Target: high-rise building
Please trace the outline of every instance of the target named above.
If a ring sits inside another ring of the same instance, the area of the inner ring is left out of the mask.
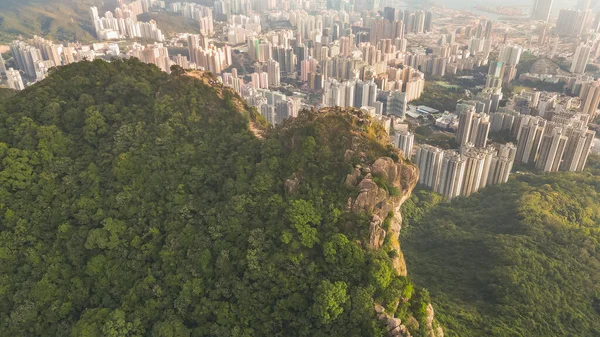
[[[473,148],[469,148],[465,150],[461,149],[462,157],[465,161],[465,166],[461,190],[461,196],[469,196],[479,190],[481,181],[484,173],[484,169],[486,161],[486,154],[478,149]]]
[[[517,65],[519,62],[521,54],[524,49],[520,46],[514,45],[504,45],[500,50],[498,60],[503,63],[509,65]]]
[[[536,20],[548,21],[552,8],[553,0],[534,0],[534,4],[531,17]]]
[[[492,185],[499,184],[507,182],[511,171],[514,164],[517,149],[515,145],[511,143],[506,143],[508,144],[501,145],[496,155],[492,157],[489,174],[488,175],[487,185]]]
[[[521,125],[518,140],[517,151],[515,161],[526,164],[529,163],[533,163],[536,161],[539,148],[546,123],[547,122],[540,117],[529,119],[526,123]]]
[[[441,168],[440,181],[436,190],[434,191],[450,199],[459,196],[462,190],[462,186],[464,175],[465,165],[465,161],[457,151],[453,150],[448,150],[444,152]]]
[[[397,91],[391,91],[387,98],[386,114],[396,116],[404,119],[407,109],[407,105],[408,101],[405,93]]]
[[[487,144],[487,138],[489,134],[490,128],[490,124],[489,115],[483,113],[473,119],[470,132],[470,142],[477,148],[485,148]]]
[[[502,86],[502,82],[504,77],[505,69],[506,69],[504,63],[500,61],[489,62],[488,72],[486,80],[486,88],[499,88]]]
[[[43,61],[42,54],[40,50],[22,41],[15,41],[10,46],[11,51],[15,60],[18,69],[23,71],[28,78],[40,80],[45,77],[47,70]]]
[[[7,70],[6,71],[7,83],[9,88],[16,90],[23,90],[25,87],[23,83],[22,78],[18,70],[13,70],[15,69],[11,68]]]
[[[75,62],[74,55],[74,51],[72,47],[63,47],[62,54],[62,61],[64,65],[67,65]]]
[[[586,126],[585,128],[572,130],[571,134],[569,135],[562,163],[560,169],[564,171],[582,171],[584,168],[588,158],[595,135],[595,131],[588,130]]]
[[[268,80],[270,85],[276,87],[280,86],[280,78],[281,74],[280,66],[278,62],[272,59],[267,62],[267,71],[269,79]]]
[[[560,36],[574,36],[578,35],[578,19],[580,18],[581,12],[577,10],[571,9],[561,9],[557,20],[556,27],[556,33]]]
[[[588,62],[591,51],[591,47],[583,43],[578,46],[574,55],[572,63],[570,69],[571,73],[582,74],[584,73]]]
[[[6,74],[7,68],[6,70],[6,65],[4,59],[0,53],[0,77],[4,76]]]
[[[401,131],[397,131],[397,137],[398,143],[396,144],[399,149],[403,151],[405,158],[411,158],[413,150],[414,140],[414,134],[408,131],[403,130]]]
[[[552,130],[546,130],[542,138],[538,158],[536,162],[536,169],[547,172],[553,172],[558,171],[561,163],[568,139],[563,133],[563,128],[559,126],[555,126],[550,123],[546,127]]]
[[[597,110],[600,103],[600,82],[598,81],[588,83],[584,83],[581,88],[579,95],[581,99],[581,103],[580,107],[582,112],[589,115],[593,117],[597,114]]]
[[[459,116],[459,124],[458,129],[456,135],[456,143],[460,146],[464,145],[469,142],[473,119],[475,115],[475,110],[474,106],[469,104],[459,103],[457,106],[457,113]]]
[[[440,148],[428,145],[420,145],[417,149],[415,158],[415,162],[418,167],[420,172],[419,177],[419,183],[435,191],[439,183],[441,170],[442,161],[444,153]]]

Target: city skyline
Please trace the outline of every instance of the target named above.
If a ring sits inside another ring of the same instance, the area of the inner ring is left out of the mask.
[[[467,196],[490,184],[502,183],[507,179],[506,170],[501,174],[494,171],[492,161],[512,168],[514,162],[528,164],[541,171],[579,171],[583,169],[594,139],[594,133],[585,126],[596,117],[600,98],[599,84],[585,72],[600,56],[600,38],[590,39],[586,34],[600,30],[600,17],[591,15],[593,4],[583,3],[571,8],[557,8],[559,1],[535,0],[527,19],[533,21],[538,39],[524,40],[518,32],[510,33],[506,22],[473,15],[459,25],[445,22],[445,16],[453,9],[389,7],[385,4],[332,2],[330,9],[318,2],[297,5],[289,1],[282,2],[247,0],[218,0],[211,6],[182,2],[167,3],[154,0],[116,2],[114,9],[101,13],[97,7],[90,6],[88,16],[100,41],[89,45],[55,42],[38,36],[13,42],[10,47],[14,59],[0,63],[0,73],[8,87],[19,90],[45,78],[53,67],[96,58],[135,57],[168,73],[174,64],[186,69],[212,72],[223,85],[230,87],[260,113],[270,124],[278,124],[307,107],[340,107],[362,109],[383,125],[390,135],[390,143],[401,149],[406,157],[423,163],[424,185],[450,198],[462,195]],[[483,86],[447,112],[411,104],[426,94],[428,79],[469,74],[481,68],[487,69]],[[518,70],[523,54],[552,58],[569,50],[567,71],[556,77],[576,98],[568,97],[559,92],[529,89],[505,97],[503,88],[520,79],[543,82],[553,78]],[[435,119],[435,125],[455,126],[455,149],[439,151],[415,141],[414,127],[422,122],[415,117],[429,119],[443,112],[445,116]],[[138,20],[140,14],[164,12],[196,21],[197,33],[164,34],[155,20],[144,22]],[[508,154],[500,146],[509,146],[490,142],[490,134],[511,132],[515,142]],[[448,177],[466,181],[462,183],[447,183]],[[288,27],[277,27],[282,22],[290,23]],[[589,117],[582,123],[580,115]],[[488,182],[489,173],[496,178]]]

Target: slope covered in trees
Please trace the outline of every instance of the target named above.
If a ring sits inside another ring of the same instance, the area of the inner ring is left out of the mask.
[[[102,1],[96,0],[1,0],[0,5],[0,42],[8,43],[20,37],[27,38],[37,35],[54,40],[65,41],[75,41],[86,42],[94,39],[94,29],[89,13],[89,6],[99,6],[102,11]]]
[[[343,187],[347,175],[359,162],[366,166],[379,156],[389,156],[401,162],[396,151],[384,145],[384,129],[363,116],[344,111],[308,112],[276,129],[267,129],[259,139],[248,128],[249,121],[260,127],[261,119],[229,90],[185,75],[177,68],[170,77],[155,67],[133,60],[81,62],[56,70],[47,79],[0,103],[0,336],[384,336],[386,329],[377,319],[373,304],[378,303],[413,323],[412,336],[423,336],[428,295],[395,272],[392,252],[368,249],[364,243],[369,231],[370,215],[346,211],[346,201],[358,191]],[[351,147],[368,155],[347,157],[345,151]]]
[[[442,202],[439,196],[425,191],[417,191],[403,206],[404,219],[412,228],[403,231],[402,243],[409,273],[418,285],[428,287],[436,311],[436,317],[444,327],[447,336],[600,336],[600,162],[598,157],[591,157],[586,171],[581,173],[557,173],[541,175],[528,174],[516,175],[506,184],[492,187],[468,198],[456,199],[450,203]]]

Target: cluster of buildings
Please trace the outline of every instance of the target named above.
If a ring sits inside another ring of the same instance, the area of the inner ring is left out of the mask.
[[[587,128],[600,103],[600,84],[585,72],[589,63],[600,58],[600,37],[586,33],[600,29],[600,16],[593,17],[586,1],[579,1],[578,8],[561,10],[556,21],[551,17],[553,0],[535,0],[530,20],[516,23],[517,27],[433,6],[416,10],[398,9],[394,1],[309,0],[298,2],[290,0],[215,0],[213,5],[153,0],[135,0],[130,2],[116,1],[114,11],[100,15],[94,6],[89,11],[99,40],[127,39],[119,45],[110,41],[85,45],[74,43],[64,45],[36,37],[10,44],[14,59],[9,67],[0,59],[0,76],[9,87],[19,89],[44,78],[52,67],[93,58],[134,57],[157,66],[168,74],[172,65],[213,72],[225,86],[230,87],[274,125],[295,116],[307,101],[323,107],[341,106],[363,109],[382,122],[391,135],[391,141],[416,162],[422,173],[420,183],[449,198],[467,196],[488,185],[506,182],[515,162],[534,166],[543,171],[581,171],[585,165],[595,134]],[[412,110],[428,115],[439,112],[424,106],[414,107],[407,104],[422,97],[427,76],[465,75],[466,71],[488,66],[486,80],[480,91],[457,104],[455,114],[445,113],[434,123],[443,128],[456,130],[457,150],[444,150],[424,144],[417,145],[403,120],[406,114],[414,115]],[[515,80],[523,51],[567,57],[570,63],[569,69],[546,74],[521,74],[521,79],[563,82],[569,94],[536,91],[524,91],[510,98],[505,106],[500,106],[503,101],[502,87]],[[137,16],[155,11],[165,11],[198,22],[197,34],[180,33],[173,37],[165,37],[154,21],[140,23]],[[489,144],[490,133],[508,134],[514,142],[503,145]]]
[[[269,90],[269,74],[275,74],[275,70],[271,67],[269,72],[253,73],[250,82],[246,83],[243,78],[239,77],[237,69],[233,68],[231,72],[225,72],[220,79],[224,85],[230,87],[237,93],[247,101],[250,106],[255,107],[266,119],[270,123],[276,125],[288,118],[297,117],[303,105],[299,97],[290,97],[278,91]],[[274,60],[271,66],[278,66]]]
[[[114,10],[114,13],[109,11],[105,12],[103,17],[99,17],[98,8],[94,6],[90,8],[90,16],[94,26],[97,38],[100,40],[115,40],[123,38],[138,38],[154,40],[160,42],[164,41],[164,36],[161,30],[157,28],[156,22],[152,20],[149,22],[139,22],[137,16],[148,11],[149,9],[148,1],[138,0],[128,4],[122,4]]]
[[[595,82],[581,86],[579,90],[580,97],[572,97],[555,93],[543,92],[524,92],[512,98],[505,107],[501,107],[490,113],[481,101],[474,100],[459,102],[456,108],[457,118],[443,117],[445,127],[456,121],[456,140],[459,150],[446,150],[428,145],[419,145],[414,161],[420,169],[421,175],[419,181],[422,185],[450,199],[459,196],[467,196],[488,185],[505,183],[515,163],[529,165],[543,172],[570,171],[583,171],[594,143],[595,131],[587,129],[591,118],[595,116],[600,99],[600,84]],[[494,133],[504,133],[517,142],[498,145],[489,143],[489,136]],[[406,149],[407,153],[412,153],[412,149]]]
[[[19,71],[12,68],[7,68],[4,60],[0,55],[0,82],[4,81],[8,88],[15,90],[24,90],[25,86]]]
[[[167,11],[181,15],[186,18],[194,20],[199,24],[200,29],[200,33],[206,36],[210,36],[214,34],[214,25],[213,10],[209,7],[201,5],[195,3],[183,2],[171,2],[167,7]]]
[[[96,56],[92,50],[93,46],[82,46],[75,44],[71,44],[64,46],[34,35],[33,38],[25,41],[17,40],[10,44],[10,50],[13,56],[13,62],[16,69],[11,68],[7,69],[4,60],[0,61],[0,70],[7,79],[7,83],[10,88],[21,90],[29,83],[33,83],[45,78],[51,68],[76,62],[87,59],[92,60]],[[116,44],[112,44],[106,48],[109,55],[119,55],[119,48]]]
[[[470,142],[457,150],[446,150],[430,145],[419,145],[413,161],[420,169],[419,183],[424,186],[450,199],[459,196],[468,196],[489,185],[505,183],[508,179],[514,163],[517,150],[513,144],[509,143],[496,147],[491,145],[481,148],[474,147]]]
[[[514,160],[519,163],[534,165],[537,169],[550,172],[559,171],[582,171],[585,165],[591,149],[595,135],[594,131],[588,129],[588,125],[591,115],[581,110],[579,103],[572,104],[575,99],[563,96],[564,100],[558,100],[554,93],[539,93],[530,95],[530,104],[536,106],[535,115],[527,114],[522,114],[510,107],[502,107],[498,112],[488,115],[484,113],[477,114],[475,106],[457,108],[460,113],[459,122],[456,139],[459,145],[472,144],[476,148],[484,148],[487,143],[487,137],[490,132],[504,132],[516,140],[517,144]],[[596,95],[588,90],[587,95]]]

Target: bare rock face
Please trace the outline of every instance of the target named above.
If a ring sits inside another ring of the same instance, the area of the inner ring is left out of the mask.
[[[358,183],[358,187],[360,191],[358,196],[353,204],[353,211],[364,211],[371,212],[378,215],[381,218],[385,219],[387,214],[383,215],[376,207],[385,201],[388,197],[387,192],[383,189],[377,186],[377,185],[373,180],[372,174],[367,174],[363,180]]]
[[[433,306],[430,302],[427,306],[426,311],[427,314],[426,319],[426,323],[428,334],[429,337],[443,337],[443,331],[440,326],[436,329],[433,328],[434,312]]]
[[[416,166],[402,162],[396,162],[390,157],[380,157],[370,166],[357,167],[346,177],[345,184],[348,188],[357,188],[358,196],[348,199],[347,209],[356,212],[367,212],[373,214],[369,226],[368,242],[364,242],[370,249],[381,249],[388,236],[391,248],[397,252],[393,262],[394,268],[398,275],[407,276],[406,266],[398,238],[401,230],[402,220],[400,209],[401,205],[410,197],[412,191],[417,184],[419,171]],[[413,316],[406,322],[402,322],[391,314],[386,313],[384,307],[377,304],[375,310],[380,321],[386,324],[389,337],[411,337],[409,329],[419,329],[419,323]],[[440,328],[433,330],[433,308],[430,303],[427,308],[427,321],[428,337],[443,337],[443,332]],[[397,299],[399,303],[403,299]]]
[[[370,233],[369,240],[369,246],[374,249],[379,249],[383,246],[386,235],[386,231],[381,227],[383,221],[376,215],[374,215],[370,224],[370,228],[369,229]]]
[[[294,176],[293,178],[289,179],[286,180],[284,184],[285,191],[289,194],[293,194],[297,191],[300,184],[300,182],[298,178]]]
[[[378,158],[371,166],[361,169],[365,176],[360,180],[359,170],[355,169],[346,179],[346,186],[352,187],[353,182],[359,190],[358,196],[353,200],[351,209],[356,212],[369,212],[374,215],[370,225],[369,247],[373,249],[381,248],[387,235],[391,236],[391,244],[397,252],[394,262],[394,266],[399,275],[406,276],[406,268],[404,258],[399,246],[398,237],[401,229],[402,219],[400,211],[400,206],[410,195],[418,180],[418,170],[415,166],[401,162],[397,163],[391,157]],[[389,229],[383,227],[383,222],[388,219]],[[374,176],[378,178],[379,186],[375,181]]]
[[[378,320],[385,324],[390,337],[411,337],[411,335],[407,328],[400,319],[394,317],[386,313],[384,308],[379,305],[375,305],[375,310],[379,313]]]
[[[356,167],[352,172],[353,173],[348,174],[345,181],[345,186],[349,188],[355,187],[358,183],[358,179],[360,179],[361,175],[361,173],[360,168]]]

